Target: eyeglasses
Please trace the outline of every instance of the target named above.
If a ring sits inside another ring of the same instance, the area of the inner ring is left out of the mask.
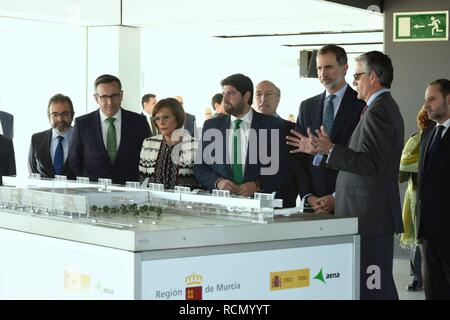
[[[117,94],[107,95],[101,95],[103,96],[96,95],[96,97],[100,99],[103,102],[108,102],[108,100],[114,101],[118,101],[121,96],[121,93],[115,93]]]
[[[361,73],[357,73],[353,74],[354,80],[358,81],[360,77],[362,74],[366,74],[366,72],[359,72]]]
[[[66,118],[66,119],[70,117],[72,114],[69,112],[64,112],[60,113],[56,112],[53,112],[49,114],[49,117],[53,119],[55,119],[59,117],[62,118]]]
[[[158,115],[154,117],[152,117],[152,120],[156,122],[163,121],[167,121],[172,119],[176,119],[175,118],[173,115]]]

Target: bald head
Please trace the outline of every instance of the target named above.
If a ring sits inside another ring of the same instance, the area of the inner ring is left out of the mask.
[[[260,112],[268,115],[275,116],[277,115],[277,110],[280,99],[281,93],[279,88],[275,84],[267,80],[259,82],[256,86],[255,95],[256,109]]]

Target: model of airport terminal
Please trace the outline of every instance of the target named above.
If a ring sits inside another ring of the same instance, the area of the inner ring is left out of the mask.
[[[27,179],[20,179],[13,177],[5,177],[5,186],[0,187],[0,207],[15,210],[19,213],[52,218],[72,220],[83,223],[110,225],[116,227],[121,225],[125,228],[134,228],[140,224],[156,224],[164,221],[166,216],[187,215],[200,216],[209,218],[226,219],[259,223],[266,223],[273,220],[275,208],[282,206],[282,200],[274,198],[274,194],[255,194],[254,198],[231,196],[229,191],[215,190],[211,193],[197,190],[192,191],[187,187],[177,187],[173,190],[164,190],[163,185],[150,183],[148,187],[141,188],[137,182],[128,182],[125,187],[112,185],[110,179],[101,179],[95,183],[90,182],[85,178],[79,178],[75,181],[66,180],[65,176],[58,176],[54,179],[40,179],[39,175],[33,175]]]
[[[227,191],[215,190],[211,193],[177,186],[174,190],[164,190],[162,185],[152,184],[143,188],[136,182],[130,182],[123,186],[112,185],[109,179],[101,179],[94,183],[83,177],[71,182],[63,177],[46,180],[34,175],[26,178],[4,177],[0,193],[0,254],[3,262],[0,267],[0,298],[15,299],[269,299],[354,299],[359,297],[359,240],[357,218],[336,218],[330,215],[302,213],[299,208],[281,209],[283,200],[275,199],[273,194],[257,194],[252,198],[233,196]],[[185,281],[192,273],[201,277],[200,283],[193,284]],[[337,278],[327,278],[327,274],[339,274]],[[166,295],[174,291],[177,295]]]

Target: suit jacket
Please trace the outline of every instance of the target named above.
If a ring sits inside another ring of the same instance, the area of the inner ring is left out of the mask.
[[[153,136],[158,134],[159,132],[155,125],[154,125],[152,121],[148,121],[147,119],[147,123],[149,124],[149,136]],[[145,114],[142,112],[141,111],[141,115],[147,118]]]
[[[384,92],[377,97],[365,112],[350,139],[348,147],[336,143],[328,159],[327,167],[339,169],[336,185],[335,216],[358,217],[359,231],[361,235],[369,236],[374,235],[389,235],[402,232],[403,228],[401,213],[401,207],[398,182],[398,172],[404,137],[404,124],[398,106],[389,92]]]
[[[335,191],[335,187],[337,171],[315,166],[312,166],[313,156],[301,154],[296,157],[297,162],[296,169],[297,181],[299,188],[300,195],[302,198],[308,194],[312,194],[318,197],[331,194]],[[332,142],[337,144],[346,145],[359,121],[361,113],[366,103],[356,98],[358,93],[349,86],[345,92],[334,121],[332,129],[329,133]],[[310,127],[313,132],[321,127],[323,120],[323,108],[326,92],[303,101],[300,106],[296,126],[296,130],[305,135],[307,134],[307,128]]]
[[[285,140],[286,133],[281,120],[277,118],[253,111],[253,116],[251,127],[261,134],[260,129],[267,129],[269,134],[261,137],[257,133],[256,140],[249,139],[244,174],[244,183],[257,180],[259,181],[263,192],[270,193],[274,191],[279,191],[280,185],[288,179],[289,172],[288,155]],[[231,119],[230,115],[214,118],[205,121],[203,128],[201,147],[197,156],[194,172],[198,181],[209,190],[215,189],[215,183],[219,178],[232,179],[232,171],[231,166],[227,152],[228,144],[226,130],[231,128]],[[270,167],[272,163],[264,164],[264,159],[259,158],[260,148],[263,143],[267,145],[268,151],[263,150],[262,153],[269,155],[277,154],[279,156],[278,163],[274,163],[276,173],[268,175],[266,174],[262,175],[262,169]],[[278,135],[277,141],[270,141],[271,133],[274,129]],[[257,159],[251,165],[249,162],[250,153],[257,155]],[[215,136],[211,139],[212,133],[217,133],[220,137]]]
[[[14,153],[14,149],[12,140],[3,135],[0,134],[0,185],[2,185],[2,176],[9,176],[16,175],[15,157]]]
[[[2,127],[3,131],[3,135],[11,139],[13,139],[14,130],[13,129],[13,115],[6,112],[0,111],[0,120]]]
[[[54,168],[50,152],[50,148],[52,136],[53,129],[49,129],[41,132],[36,133],[32,135],[28,158],[28,167],[30,173],[37,173],[41,174],[41,177],[54,178],[55,174]],[[64,164],[63,169],[61,174],[67,176],[68,179],[74,179],[75,177],[72,171],[70,170],[67,159]]]
[[[294,172],[297,168],[293,164],[298,155],[299,154],[288,154],[289,161],[292,163],[289,167],[291,174],[289,174],[289,177],[286,182],[282,184],[280,188],[280,192],[279,196],[283,199],[283,208],[293,207],[297,206],[296,205],[296,200],[299,194],[299,189],[297,183],[296,176]],[[284,119],[280,118],[282,120],[286,133],[289,134],[291,129],[295,129],[295,123],[288,121]],[[287,149],[294,149],[293,147],[289,148]]]
[[[419,171],[418,176],[416,220],[416,228],[417,238],[420,240],[424,238],[438,240],[437,243],[444,243],[448,248],[450,219],[450,203],[448,203],[450,174],[450,129],[447,130],[442,138],[440,147],[436,152],[432,167],[425,167],[426,163],[425,160],[432,140],[435,134],[435,126],[431,126],[423,131],[420,148]]]
[[[196,129],[197,131],[196,124],[196,120],[195,116],[186,112],[185,115],[184,129],[188,131],[192,137],[196,137]]]
[[[145,117],[136,113],[122,109],[121,132],[120,143],[114,163],[112,163],[107,153],[105,145],[103,141],[99,110],[90,113],[76,118],[68,159],[70,167],[76,176],[81,176],[88,177],[92,181],[96,181],[100,178],[110,178],[114,184],[124,184],[128,181],[139,181],[139,172],[138,167],[143,140],[148,137],[150,128]]]

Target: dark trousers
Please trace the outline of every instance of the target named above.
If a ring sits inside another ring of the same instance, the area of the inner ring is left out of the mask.
[[[394,242],[393,235],[385,235],[381,236],[361,236],[360,291],[360,300],[398,300],[398,296],[393,277],[393,254]]]
[[[413,276],[413,281],[415,281],[419,283],[422,283],[422,271],[421,264],[422,262],[421,253],[420,249],[418,245],[413,245],[410,250],[410,275]]]
[[[425,297],[426,300],[438,300],[443,299],[447,300],[450,299],[450,246],[448,241],[442,241],[424,238],[421,246],[422,254],[422,274]]]

